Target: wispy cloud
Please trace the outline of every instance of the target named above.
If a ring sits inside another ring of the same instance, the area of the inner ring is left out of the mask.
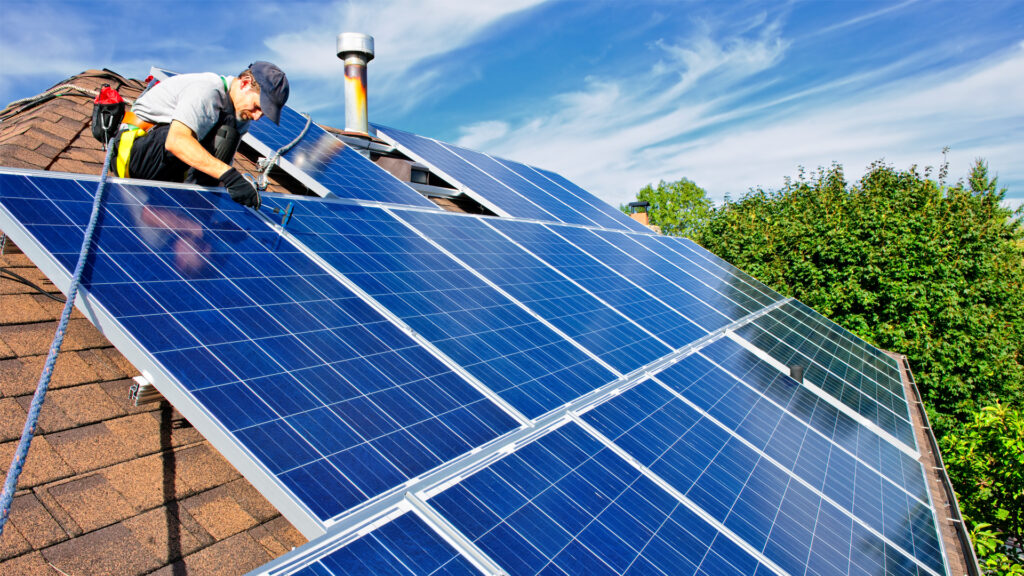
[[[699,38],[657,42],[667,56],[645,75],[629,78],[589,77],[584,90],[552,98],[549,111],[503,127],[504,134],[481,140],[481,123],[466,127],[462,143],[480,141],[488,151],[557,170],[614,204],[629,200],[645,183],[688,177],[709,190],[712,197],[737,196],[755,186],[777,187],[800,166],[811,168],[841,162],[853,179],[872,162],[882,158],[899,166],[940,163],[942,146],[951,145],[951,175],[964,175],[975,158],[984,157],[999,171],[1003,184],[1024,184],[1020,158],[1024,157],[1024,85],[1024,43],[982,62],[911,76],[899,73],[913,68],[909,60],[872,72],[856,72],[815,85],[802,83],[768,101],[748,103],[735,95],[783,63],[788,44],[773,23],[766,23],[755,39],[715,38],[710,32]],[[675,74],[675,81],[667,85],[664,79]]]
[[[423,100],[455,87],[438,80],[441,70],[437,62],[440,57],[457,51],[476,41],[485,30],[511,15],[542,3],[545,0],[511,0],[500,2],[467,2],[456,0],[389,0],[369,3],[341,2],[319,10],[310,18],[317,23],[299,31],[271,36],[265,43],[275,54],[276,60],[293,78],[323,82],[321,90],[308,90],[300,96],[306,105],[328,102],[336,106],[341,82],[341,67],[335,55],[335,39],[338,33],[346,31],[361,32],[374,36],[376,57],[371,67],[369,82],[372,87],[374,101],[411,109]]]

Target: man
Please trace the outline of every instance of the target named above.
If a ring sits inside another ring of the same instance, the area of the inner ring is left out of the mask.
[[[226,187],[235,202],[256,208],[260,206],[260,196],[255,187],[230,165],[240,138],[248,129],[249,122],[266,116],[278,125],[281,111],[289,95],[289,83],[284,73],[273,63],[258,61],[235,77],[224,77],[211,73],[184,74],[171,77],[151,87],[139,97],[125,117],[121,132],[114,144],[117,151],[116,170],[117,176],[174,182],[190,181],[210,186],[217,182]]]

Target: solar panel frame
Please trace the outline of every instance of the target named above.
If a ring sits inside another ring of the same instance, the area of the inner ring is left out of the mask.
[[[436,205],[411,187],[364,157],[350,146],[314,123],[310,123],[308,132],[298,144],[279,158],[276,164],[284,171],[321,196],[360,201],[367,204],[393,204],[440,210]],[[265,122],[252,122],[248,131],[241,140],[269,159],[279,149],[290,143],[301,131],[306,122],[296,111],[286,106],[281,109],[281,126]]]
[[[187,304],[193,298],[205,298],[198,292],[184,298],[179,287],[151,301],[146,291],[136,290],[125,293],[113,310],[107,308],[114,300],[97,295],[106,292],[103,286],[109,286],[121,292],[126,290],[130,284],[103,280],[121,280],[125,275],[109,265],[107,256],[142,240],[130,229],[122,229],[121,218],[134,218],[145,209],[135,195],[144,191],[166,210],[177,209],[183,214],[190,214],[199,209],[192,200],[204,203],[226,219],[220,228],[203,228],[215,249],[220,241],[217,234],[237,227],[233,218],[246,218],[253,232],[241,232],[235,240],[240,245],[246,245],[254,235],[260,234],[265,241],[278,236],[271,227],[252,215],[250,211],[234,203],[224,193],[208,194],[213,204],[199,196],[200,188],[114,179],[108,185],[108,194],[117,195],[125,185],[130,192],[123,192],[127,205],[115,198],[106,200],[102,217],[107,224],[98,227],[91,259],[76,305],[110,340],[196,427],[234,465],[280,510],[307,536],[322,534],[332,517],[345,511],[344,506],[327,514],[313,507],[295,491],[297,485],[283,476],[290,464],[281,462],[294,461],[294,455],[274,463],[263,450],[271,450],[283,459],[288,453],[274,448],[278,440],[295,435],[296,429],[282,423],[285,417],[280,408],[253,404],[248,386],[255,384],[262,371],[249,378],[242,377],[243,386],[210,397],[209,392],[220,389],[219,378],[229,384],[237,379],[231,371],[251,368],[264,371],[271,361],[259,347],[249,346],[245,355],[220,355],[221,364],[208,352],[204,353],[207,359],[201,366],[194,363],[203,357],[191,353],[187,362],[181,362],[154,347],[187,337],[198,353],[207,349],[200,339],[193,338],[188,327],[173,320],[138,324],[135,319],[146,318],[176,303]],[[1,171],[0,180],[0,222],[5,230],[60,289],[67,291],[78,248],[74,242],[66,240],[72,230],[80,237],[91,203],[74,199],[88,199],[89,190],[77,184],[79,180],[90,184],[97,179],[77,177],[62,177],[36,171]],[[378,329],[372,327],[364,316],[368,315],[382,327],[389,326],[393,333],[387,337],[388,345],[398,351],[400,342],[419,344],[395,329],[384,316],[380,316],[354,293],[348,293],[364,318],[356,325],[370,328],[376,334],[385,337]],[[30,230],[35,225],[69,228],[56,237],[69,252],[55,255]],[[271,444],[245,439],[239,432],[261,422],[274,425],[281,435],[273,434],[277,439]],[[172,268],[154,274],[154,269],[164,265],[158,257],[149,256],[147,266],[138,267],[148,275],[142,285],[152,285],[164,282],[164,275],[176,274]],[[309,392],[302,392],[309,381],[294,382],[293,393],[281,398],[296,406],[296,402],[304,402]],[[519,424],[496,405],[492,405],[481,393],[478,398],[501,414],[506,423],[503,433],[515,429]],[[465,446],[462,457],[487,440],[484,427],[473,432],[475,439]],[[301,458],[307,455],[312,456],[320,449],[314,440],[304,449],[292,448],[293,453]],[[58,194],[59,206],[47,198],[45,193],[28,179],[33,178]],[[243,419],[233,421],[220,411],[220,405],[238,408]],[[432,430],[427,443],[442,441],[442,437],[457,429],[467,430],[458,426],[446,431]],[[380,414],[386,418],[394,417],[403,404],[395,402]],[[434,362],[436,368],[444,365],[425,350],[416,362]],[[445,386],[453,391],[462,386],[463,394],[471,389],[468,383],[459,384],[449,379]],[[203,275],[194,282],[219,282],[211,287],[216,290],[223,289],[222,281]],[[286,346],[292,353],[307,349],[295,338]],[[437,461],[436,465],[448,464],[461,456],[453,452]],[[376,495],[367,494],[352,504],[358,505],[389,491],[385,489]],[[51,205],[46,214],[32,211],[34,206]],[[232,329],[238,326],[230,322],[216,325],[218,330]],[[197,387],[180,380],[183,376],[205,384]],[[285,250],[281,254],[298,255],[289,243],[284,243]],[[413,461],[403,465],[420,466],[420,471],[424,472],[435,466],[423,466]],[[182,238],[176,230],[168,238],[177,241]],[[412,396],[413,404],[425,400],[425,396]],[[279,266],[285,266],[287,274],[297,274],[280,260]],[[265,300],[263,295],[251,294],[258,303]],[[232,363],[250,355],[243,366]],[[447,373],[455,376],[446,366],[435,374]],[[342,285],[331,286],[338,292],[346,291]],[[28,216],[17,219],[11,210]],[[230,297],[246,297],[236,290]],[[172,196],[163,190],[177,188]],[[415,475],[417,471],[410,469],[403,473]],[[261,265],[269,265],[271,260],[263,259]],[[203,300],[208,308],[216,303]],[[223,346],[217,342],[210,342],[208,346]],[[277,325],[270,315],[265,320]],[[144,188],[148,184],[162,187]],[[349,341],[358,346],[359,339]],[[491,436],[490,440],[498,438],[498,433]],[[66,217],[64,213],[70,213],[74,219]],[[330,437],[321,436],[321,443]],[[289,362],[285,356],[278,361]],[[327,456],[320,451],[320,458]],[[478,427],[484,421],[476,421]],[[255,451],[254,446],[263,446]]]

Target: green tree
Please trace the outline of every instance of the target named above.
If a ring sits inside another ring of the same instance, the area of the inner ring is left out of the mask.
[[[786,295],[799,299],[870,342],[908,355],[937,436],[942,438],[954,485],[973,526],[977,551],[992,574],[1019,574],[1019,555],[1004,540],[1012,535],[1023,542],[1021,476],[1024,472],[1019,408],[1024,405],[1024,235],[1021,214],[1002,207],[1006,189],[1000,189],[983,161],[978,160],[965,180],[945,185],[946,165],[933,180],[930,170],[901,170],[876,162],[859,182],[848,184],[840,164],[807,175],[804,171],[778,191],[754,190],[713,210],[695,241]]]
[[[711,213],[713,206],[705,190],[685,177],[677,181],[669,183],[661,180],[655,188],[648,184],[637,193],[637,201],[649,203],[648,214],[650,224],[659,226],[664,234],[678,236],[697,237]],[[623,210],[628,212],[628,208],[623,206]]]
[[[1024,540],[1024,413],[1020,410],[999,403],[982,408],[960,431],[943,436],[940,441],[940,448],[951,479],[957,487],[957,497],[963,514],[969,519],[976,521],[983,520],[998,532]]]
[[[908,354],[938,433],[957,429],[983,407],[999,401],[1024,406],[1024,246],[1020,219],[1000,204],[1006,192],[989,176],[987,166],[979,160],[965,182],[945,186],[912,168],[901,171],[877,162],[855,186],[847,183],[840,165],[809,176],[802,173],[778,191],[755,190],[715,210],[697,241],[712,251],[782,292],[801,300],[877,346]]]

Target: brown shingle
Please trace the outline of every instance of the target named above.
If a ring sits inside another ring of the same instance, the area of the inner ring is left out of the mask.
[[[0,337],[0,360],[14,358],[16,355],[15,351]]]
[[[38,550],[67,539],[67,535],[37,498],[35,494],[29,493],[16,497],[12,504],[9,522],[15,525],[34,550]]]
[[[19,356],[43,355],[47,353],[55,333],[58,323],[54,321],[18,325],[0,326],[0,339],[6,342],[15,352]],[[110,347],[109,343],[97,329],[86,319],[74,319],[69,321],[61,348],[62,352],[102,347]]]
[[[264,548],[246,532],[242,532],[187,557],[183,560],[163,568],[152,575],[155,576],[235,576],[244,574],[257,568],[272,558]]]
[[[58,574],[50,567],[40,553],[34,552],[5,561],[0,562],[0,574],[8,574],[22,576],[54,576]]]
[[[80,350],[78,353],[82,360],[88,364],[97,375],[99,380],[103,381],[118,380],[130,377],[118,364],[114,363],[104,351],[99,349]]]
[[[28,541],[21,533],[16,524],[12,521],[5,529],[2,535],[0,535],[0,560],[6,559],[23,554],[32,550],[31,544]]]
[[[301,546],[307,543],[307,539],[289,522],[283,516],[279,516],[264,525],[276,539],[284,545],[289,550],[293,548]]]
[[[138,511],[116,490],[107,482],[106,478],[98,474],[83,476],[55,485],[44,488],[52,497],[85,533],[120,521],[130,517]]]
[[[193,491],[203,491],[227,483],[240,477],[239,473],[218,453],[210,447],[207,442],[178,452],[177,459],[180,465],[179,472],[180,477],[188,484]]]
[[[119,435],[112,433],[105,422],[94,424],[52,434],[47,436],[54,448],[74,471],[79,474],[99,469],[109,465],[126,461],[136,456],[134,448]]]
[[[240,478],[226,485],[232,496],[246,512],[256,519],[260,523],[266,522],[280,515],[276,508],[246,480],[244,478]]]
[[[22,432],[27,415],[26,410],[13,398],[4,398],[0,400],[0,442],[5,442],[19,438]],[[44,411],[46,407],[44,402]]]
[[[144,546],[164,564],[177,560],[212,544],[215,540],[200,529],[197,533],[188,529],[180,519],[181,515],[176,505],[169,507],[160,507],[126,520],[124,524],[131,532],[134,538]]]
[[[0,397],[17,396],[34,393],[46,359],[43,355],[0,361]],[[94,382],[100,379],[93,369],[76,352],[62,352],[57,358],[54,370],[51,376],[50,385],[51,389],[59,388]]]
[[[143,574],[160,567],[163,563],[146,547],[141,545],[123,523],[118,523],[58,544],[42,551],[43,557],[61,571],[77,576],[106,575],[114,574],[128,576]]]
[[[240,506],[226,486],[221,486],[186,499],[182,502],[182,506],[210,535],[219,540],[256,526],[258,522]]]
[[[18,488],[23,489],[71,476],[74,472],[52,447],[46,436],[36,436],[31,443],[27,459],[18,482]],[[11,462],[18,440],[0,444],[0,462]]]
[[[135,459],[107,468],[101,471],[111,485],[136,507],[140,509],[147,509],[163,505],[167,499],[182,498],[192,493],[187,484],[176,473],[176,459],[166,458],[166,452]]]
[[[38,302],[31,294],[2,294],[4,314],[0,320],[0,324],[20,324],[52,320],[54,316],[42,306]],[[23,288],[16,288],[22,291]]]

